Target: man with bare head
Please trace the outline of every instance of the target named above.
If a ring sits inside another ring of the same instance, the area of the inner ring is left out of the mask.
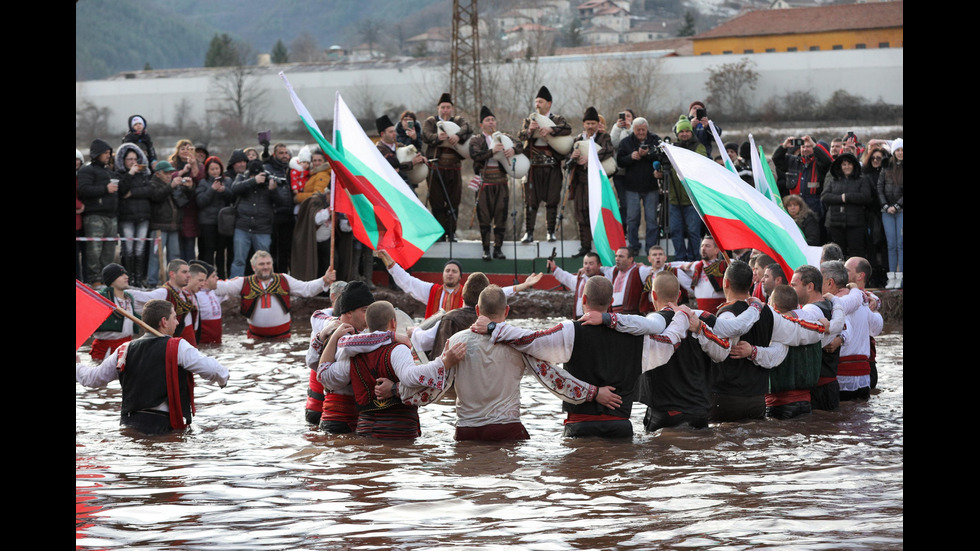
[[[176,259],[167,264],[168,281],[161,287],[148,292],[134,289],[131,292],[137,303],[137,313],[142,312],[143,304],[153,299],[166,300],[172,304],[177,315],[178,323],[175,334],[188,341],[192,345],[196,347],[197,343],[194,329],[198,316],[198,310],[195,297],[185,289],[190,281],[190,268],[187,262],[181,259]]]
[[[239,295],[241,299],[241,313],[249,320],[248,337],[287,339],[290,335],[291,319],[289,312],[291,296],[312,297],[329,290],[329,286],[336,278],[335,271],[330,269],[320,278],[309,281],[300,281],[287,274],[274,273],[272,256],[267,251],[259,250],[252,256],[251,263],[254,272],[252,276],[227,280],[218,282],[215,292],[219,295]]]

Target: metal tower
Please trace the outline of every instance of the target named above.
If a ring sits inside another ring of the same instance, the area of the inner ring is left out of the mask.
[[[477,0],[453,0],[453,11],[451,57],[451,93],[458,111],[463,111],[471,122],[476,120],[482,103],[481,80],[479,61],[479,40]]]

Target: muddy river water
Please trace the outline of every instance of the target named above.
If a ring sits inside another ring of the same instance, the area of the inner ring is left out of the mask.
[[[879,384],[869,402],[845,403],[836,413],[818,412],[801,419],[714,425],[706,430],[671,429],[645,434],[641,423],[644,405],[633,406],[633,441],[561,438],[561,403],[529,377],[523,379],[522,416],[531,440],[507,445],[453,442],[455,407],[445,402],[420,409],[422,436],[413,442],[386,443],[353,437],[326,435],[307,427],[302,416],[309,371],[302,366],[309,332],[309,320],[296,320],[290,342],[255,342],[245,339],[243,325],[225,323],[225,344],[205,351],[229,367],[232,377],[224,390],[204,383],[196,386],[197,415],[188,433],[144,439],[118,427],[121,392],[117,382],[99,391],[76,385],[76,549],[203,549],[224,550],[333,549],[441,549],[454,546],[470,549],[894,549],[903,547],[904,494],[903,439],[903,334],[889,326],[878,340]],[[521,327],[548,327],[555,320],[514,320]]]

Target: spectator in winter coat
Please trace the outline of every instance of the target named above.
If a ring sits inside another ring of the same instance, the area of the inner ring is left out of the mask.
[[[146,243],[144,239],[148,237],[151,212],[150,198],[152,194],[151,174],[148,165],[149,161],[142,149],[133,143],[123,143],[115,155],[116,176],[120,181],[120,187],[128,189],[120,198],[118,220],[119,233],[124,238],[136,239],[135,241],[125,240],[121,241],[120,254],[123,266],[132,277],[130,284],[141,287],[144,278],[146,261]]]
[[[821,200],[827,210],[826,224],[832,240],[840,245],[847,257],[855,256],[866,257],[868,226],[865,214],[866,206],[873,201],[872,185],[861,172],[859,163],[856,157],[849,153],[841,153],[830,167],[832,178],[828,180],[821,195]]]
[[[127,189],[120,190],[119,181],[111,170],[112,148],[108,143],[100,139],[95,139],[90,146],[91,162],[80,169],[77,174],[78,185],[77,193],[84,205],[82,220],[85,236],[89,238],[117,238],[118,203],[121,190],[125,194]],[[114,261],[116,242],[112,241],[87,241],[85,248],[85,269],[87,281],[91,284],[101,283],[102,268]]]

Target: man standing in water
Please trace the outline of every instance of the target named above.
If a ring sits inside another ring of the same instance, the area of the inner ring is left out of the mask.
[[[415,299],[426,304],[425,319],[441,310],[448,311],[463,307],[463,298],[461,281],[462,277],[461,265],[458,260],[451,259],[446,262],[443,272],[443,283],[439,284],[423,281],[409,274],[399,265],[392,258],[385,250],[379,250],[376,255],[382,259],[385,266],[397,285]],[[523,283],[504,288],[504,292],[508,296],[531,287],[541,279],[542,273],[530,275]]]
[[[178,322],[173,306],[165,300],[149,300],[143,308],[143,319],[164,335],[159,337],[148,335],[123,345],[96,367],[76,363],[76,382],[91,388],[105,387],[112,380],[119,379],[122,389],[122,404],[121,425],[133,428],[147,435],[155,435],[183,429],[190,425],[194,407],[193,378],[194,373],[222,388],[226,385],[229,376],[228,369],[213,359],[203,355],[185,340],[173,337]]]

